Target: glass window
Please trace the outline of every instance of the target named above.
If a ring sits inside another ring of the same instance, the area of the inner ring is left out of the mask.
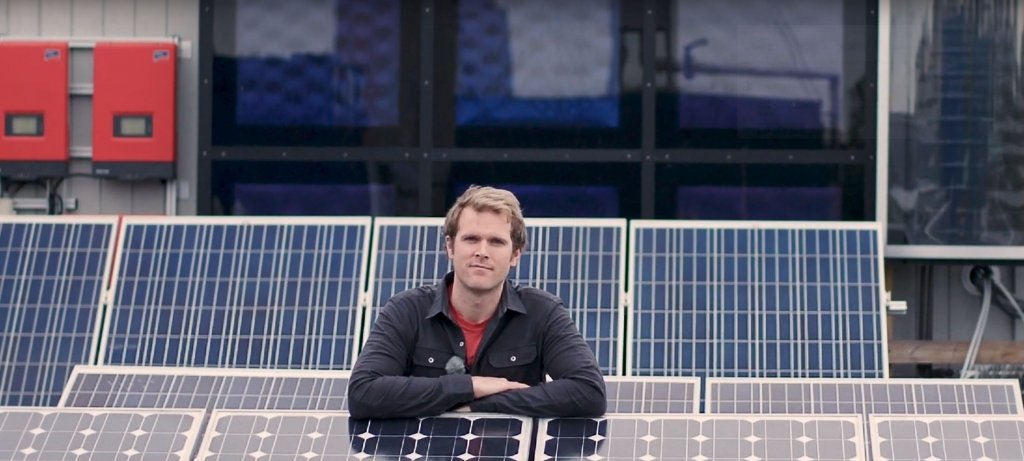
[[[418,214],[418,162],[378,162],[374,161],[322,162],[218,161],[213,164],[213,209],[215,214],[231,215],[388,216],[413,216]]]
[[[805,149],[864,148],[864,139],[873,131],[867,112],[873,104],[874,71],[865,64],[874,61],[873,34],[866,25],[875,20],[866,0],[664,0],[657,36],[657,147],[669,147]]]
[[[406,8],[401,0],[302,0],[283,2],[275,0],[237,0],[233,2],[217,2],[214,16],[213,111],[213,144],[219,145],[381,146],[416,145],[418,64],[419,13],[417,8]]]
[[[515,193],[520,201],[525,215],[529,217],[579,217],[610,218],[615,217],[640,218],[640,165],[635,163],[502,162],[442,162],[435,166],[438,189],[435,193],[435,203],[439,198],[444,200],[434,204],[435,215],[444,215],[447,209],[468,186],[475,184],[505,188]]]
[[[863,165],[774,165],[752,164],[658,164],[656,171],[656,217],[662,219],[749,220],[865,220],[867,215],[864,205],[865,190]]]
[[[888,224],[889,244],[932,245],[1024,245],[1024,103],[1024,51],[1021,44],[1024,1],[986,2],[921,1],[892,3],[890,126],[890,150]]]
[[[586,147],[604,148],[639,147],[641,72],[640,50],[641,22],[624,20],[621,2],[614,0],[448,0],[438,2],[439,18],[452,18],[439,22],[437,29],[435,140],[439,146],[478,147],[531,147],[535,148]]]

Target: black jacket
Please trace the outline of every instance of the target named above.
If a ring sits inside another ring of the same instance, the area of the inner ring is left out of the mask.
[[[462,331],[450,318],[447,286],[453,281],[453,274],[449,273],[439,284],[404,291],[392,297],[381,310],[352,371],[348,393],[348,409],[354,418],[380,418],[436,415],[466,404],[475,412],[495,412],[540,417],[604,415],[606,407],[605,386],[594,356],[559,299],[546,291],[506,283],[498,310],[487,326],[473,367],[469,371],[456,365],[466,357]],[[530,388],[505,392],[474,400],[471,375],[499,377],[528,384]],[[545,383],[545,373],[553,379]]]

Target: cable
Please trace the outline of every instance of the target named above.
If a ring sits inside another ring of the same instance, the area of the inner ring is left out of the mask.
[[[967,378],[974,377],[975,372],[972,369],[974,366],[987,323],[988,316],[991,309],[992,285],[992,281],[991,272],[986,272],[983,282],[982,301],[982,305],[976,325],[960,374],[960,378]]]

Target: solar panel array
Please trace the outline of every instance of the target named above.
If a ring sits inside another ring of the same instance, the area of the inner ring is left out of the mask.
[[[345,460],[352,459],[431,459],[462,460],[473,459],[528,460],[532,422],[529,418],[500,415],[445,415],[423,418],[371,420],[352,420],[345,413],[329,412],[286,412],[269,414],[251,411],[218,411],[213,414],[197,458],[198,461],[229,460],[259,460],[264,461],[310,459]]]
[[[633,301],[627,342],[627,373],[639,376],[766,376],[789,377],[886,377],[885,319],[882,311],[881,263],[878,226],[873,223],[783,223],[632,221],[629,283]]]
[[[346,371],[221,369],[174,367],[114,367],[76,366],[61,399],[60,405],[69,407],[155,408],[298,410],[347,410],[347,389],[350,373]]]
[[[1024,418],[1001,416],[871,416],[870,421],[872,441],[872,452],[874,459],[892,461],[975,460],[998,461],[1024,460]]]
[[[361,320],[360,300],[367,254],[370,218],[304,218],[300,221],[283,218],[157,218],[125,217],[122,223],[120,245],[115,265],[113,302],[108,311],[100,361],[104,365],[138,365],[319,369],[350,368],[354,359]]]
[[[146,411],[36,408],[0,408],[0,459],[26,461],[68,460],[95,461],[141,459],[146,460],[189,461],[193,453],[203,417],[203,411],[151,410]]]
[[[107,283],[116,218],[61,218],[34,216],[30,218],[20,217],[3,217],[0,221],[0,405],[38,406],[55,404],[74,364],[90,363],[94,358],[96,332],[100,314],[101,298]]]
[[[607,413],[685,414],[690,413],[700,413],[700,378],[692,377],[605,377],[606,393],[608,404]]]
[[[775,416],[748,417],[715,415],[671,416],[610,415],[603,418],[560,418],[540,420],[534,460],[576,460],[599,461],[676,459],[723,460],[841,460],[864,459],[862,425],[858,416],[779,417]]]
[[[988,415],[1024,415],[1019,384],[1016,380],[890,379],[795,379],[777,378],[773,379],[709,378],[706,383],[707,389],[705,403],[708,413],[775,414],[857,414]]]
[[[562,299],[579,329],[595,353],[602,371],[606,375],[621,375],[620,350],[622,344],[624,311],[621,304],[624,294],[626,221],[619,219],[580,219],[570,220],[539,218],[526,218],[528,242],[517,267],[510,272],[509,278],[518,283],[549,291]],[[367,316],[365,332],[376,317],[376,311],[393,295],[403,290],[437,282],[449,269],[441,218],[376,218],[371,263],[370,295],[371,311]]]

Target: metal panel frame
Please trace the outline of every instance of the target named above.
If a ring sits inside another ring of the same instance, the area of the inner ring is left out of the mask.
[[[870,447],[871,459],[882,460],[889,459],[882,456],[881,440],[879,428],[882,423],[893,421],[916,421],[926,423],[945,421],[962,421],[981,423],[993,421],[1009,421],[1024,424],[1024,419],[1019,416],[1007,415],[869,415],[866,422],[870,429]],[[943,438],[937,441],[944,443]]]
[[[340,364],[343,368],[350,369],[354,363],[358,353],[359,339],[359,330],[362,320],[364,301],[362,295],[364,294],[371,236],[371,217],[244,217],[222,216],[186,216],[179,217],[157,216],[126,216],[121,221],[121,225],[118,231],[119,240],[111,276],[109,301],[103,323],[104,328],[99,347],[100,352],[95,363],[99,365],[107,365],[106,358],[110,340],[114,311],[119,307],[115,305],[118,283],[118,271],[125,253],[122,242],[129,226],[160,225],[164,226],[181,225],[280,225],[327,226],[331,225],[346,226],[363,226],[365,237],[360,249],[362,253],[359,263],[360,270],[358,274],[359,279],[354,286],[356,303],[352,308],[353,312],[352,328],[353,338],[349,347],[351,352],[348,363]]]
[[[950,385],[1009,386],[1014,396],[1018,415],[1024,415],[1024,409],[1019,381],[1012,379],[971,379],[907,378],[744,378],[722,377],[708,377],[706,381],[704,399],[706,407],[710,409],[715,401],[712,394],[715,387],[724,384],[744,384],[748,383],[756,385],[785,384],[803,384],[816,385],[847,384],[868,386],[869,385],[902,385],[906,386],[917,385]]]
[[[110,227],[110,236],[104,259],[104,263],[100,277],[99,297],[96,301],[89,348],[87,358],[89,364],[97,362],[99,354],[98,348],[102,340],[105,306],[111,282],[113,262],[116,257],[116,251],[120,237],[119,228],[120,216],[88,216],[66,215],[59,216],[41,215],[8,215],[0,217],[0,224],[57,224],[80,225],[106,225]]]
[[[748,422],[767,421],[795,421],[799,422],[826,421],[834,421],[851,423],[854,429],[854,441],[858,451],[856,459],[864,459],[868,450],[863,430],[864,424],[860,415],[851,414],[841,415],[717,415],[707,414],[683,415],[622,414],[608,414],[598,418],[538,418],[535,442],[534,459],[544,459],[544,443],[547,439],[546,433],[549,422],[556,419],[589,419],[598,421],[611,420],[643,420],[648,422],[657,420],[674,421],[694,421],[702,423],[711,421],[726,420],[736,420]]]
[[[701,414],[701,397],[703,396],[701,383],[702,383],[701,377],[656,377],[608,376],[604,376],[605,382],[626,383],[642,383],[646,384],[675,383],[688,384],[693,386],[693,393],[691,405],[693,409],[692,414]],[[648,411],[647,414],[652,414]]]
[[[181,461],[191,461],[198,445],[200,432],[205,416],[205,411],[188,409],[119,409],[97,408],[39,407],[0,407],[0,413],[31,413],[43,415],[60,414],[87,414],[95,416],[109,414],[124,414],[143,417],[162,414],[187,416],[192,418],[192,426],[183,434],[185,437],[183,452],[175,453]]]
[[[261,416],[270,418],[291,416],[319,418],[330,417],[351,417],[348,412],[342,411],[278,411],[270,412],[255,410],[217,410],[212,411],[194,459],[198,461],[203,461],[211,457],[210,446],[220,418],[228,418],[234,416]],[[520,416],[494,413],[445,413],[435,416],[409,419],[441,418],[464,419],[473,420],[483,418],[502,418],[519,420],[522,424],[522,431],[516,439],[520,441],[521,448],[519,457],[515,458],[519,461],[526,461],[530,459],[533,428],[534,424],[532,418]]]
[[[637,269],[635,260],[637,256],[636,248],[639,229],[715,229],[760,230],[864,230],[874,232],[876,236],[877,254],[875,265],[879,287],[876,301],[879,307],[879,332],[881,347],[879,359],[883,378],[889,378],[887,321],[884,283],[885,279],[884,262],[882,255],[884,237],[881,224],[877,222],[827,222],[805,221],[738,221],[630,220],[629,225],[629,247],[626,253],[630,260],[626,286],[632,291],[636,283]],[[631,321],[626,333],[625,365],[624,370],[626,376],[633,376],[633,358],[635,338],[635,328],[632,321],[635,317],[636,307],[632,298],[635,294],[631,293],[628,305],[628,317]]]
[[[61,396],[58,407],[67,407],[68,400],[73,389],[83,375],[121,375],[138,374],[162,376],[232,377],[300,378],[351,378],[351,371],[347,370],[274,369],[236,368],[186,367],[111,365],[79,365],[74,367]]]

